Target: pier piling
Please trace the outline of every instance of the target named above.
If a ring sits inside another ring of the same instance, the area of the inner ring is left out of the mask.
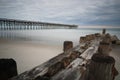
[[[73,48],[73,42],[71,41],[64,41],[63,48],[64,53],[65,52],[72,48]]]
[[[90,64],[87,65],[87,69],[85,73],[85,75],[84,73],[82,77],[81,75],[81,80],[114,80],[114,78],[117,74],[117,72],[114,66],[115,62],[115,59],[114,58],[110,56],[106,56],[99,54],[94,54],[90,63]]]

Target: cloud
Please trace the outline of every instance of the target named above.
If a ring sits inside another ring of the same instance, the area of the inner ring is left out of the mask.
[[[120,1],[118,0],[11,0],[0,0],[0,17],[3,18],[10,18],[19,19],[32,20],[41,21],[50,22],[67,23],[71,24],[88,25],[120,25],[120,23],[118,23],[120,20]]]

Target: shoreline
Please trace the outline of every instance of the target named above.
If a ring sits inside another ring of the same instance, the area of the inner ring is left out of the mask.
[[[62,52],[62,47],[60,46],[54,45],[50,45],[37,43],[33,43],[25,41],[16,41],[8,40],[0,39],[0,58],[12,58],[17,62],[18,74],[19,74],[25,71],[32,69],[32,68],[45,62],[55,56],[56,56]]]

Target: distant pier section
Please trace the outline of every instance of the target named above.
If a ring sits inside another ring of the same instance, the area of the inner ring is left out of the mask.
[[[43,22],[35,21],[21,20],[10,19],[0,18],[0,30],[33,30],[48,29],[74,29],[78,27],[77,25],[62,24],[54,23]]]

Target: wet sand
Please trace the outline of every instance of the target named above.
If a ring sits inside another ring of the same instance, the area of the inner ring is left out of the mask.
[[[47,45],[38,43],[33,43],[25,41],[11,41],[0,39],[0,58],[13,58],[17,63],[18,72],[19,74],[27,70],[34,68],[34,67],[39,65],[43,63],[53,57],[57,55],[62,52],[62,46],[51,45]]]
[[[115,65],[116,69],[118,70],[119,74],[116,78],[115,80],[120,80],[120,45],[112,45],[112,50],[110,54],[110,55],[114,57],[116,62]]]

